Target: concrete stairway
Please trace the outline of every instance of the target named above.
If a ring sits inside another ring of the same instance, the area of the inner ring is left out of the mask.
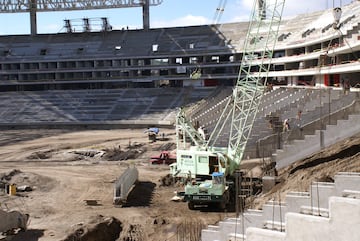
[[[284,144],[283,149],[279,149],[273,154],[273,158],[276,162],[276,167],[277,169],[285,167],[299,160],[316,152],[318,152],[323,148],[350,137],[360,132],[360,114],[356,115],[349,115],[347,120],[338,120],[336,125],[327,125],[325,130],[316,130],[313,135],[305,135],[305,138],[302,140],[295,140],[290,144]]]
[[[320,241],[325,240],[360,240],[360,233],[357,231],[360,224],[359,220],[360,206],[360,199],[353,199],[338,197],[329,197],[329,207],[327,216],[321,216],[302,213],[288,213],[286,216],[286,221],[284,226],[285,232],[281,232],[277,231],[254,228],[249,228],[246,232],[246,240],[256,241],[265,240],[272,241],[272,240],[276,241],[315,240]],[[228,240],[242,240],[240,239],[234,238]]]
[[[260,104],[258,113],[253,126],[252,131],[245,149],[244,158],[257,158],[265,156],[272,156],[281,162],[291,154],[286,151],[289,145],[297,144],[301,145],[304,141],[304,135],[314,136],[315,141],[317,137],[314,135],[321,135],[315,131],[321,128],[319,124],[315,124],[319,117],[331,113],[331,119],[329,116],[326,120],[329,124],[336,125],[342,121],[336,122],[339,120],[348,118],[348,115],[353,113],[355,108],[349,108],[354,99],[358,98],[356,93],[351,93],[345,96],[341,90],[334,89],[328,89],[324,90],[308,88],[297,88],[281,87],[265,93]],[[210,98],[203,100],[189,111],[188,115],[193,123],[199,123],[209,134],[213,130],[227,102],[229,95],[231,95],[230,89],[225,89],[220,92],[214,92],[215,95]],[[226,123],[221,136],[215,146],[227,147],[230,128],[230,123]],[[290,136],[283,136],[281,139],[282,121],[285,119],[289,119],[293,130]],[[297,124],[296,116],[299,110],[302,110],[302,115],[301,126],[305,127],[301,133],[295,133]],[[296,158],[303,157],[309,153],[314,152],[310,149],[306,153],[300,152]],[[319,151],[315,142],[311,142],[311,146],[315,151]],[[340,136],[336,133],[336,138],[329,137],[331,140],[342,139],[340,131]],[[269,127],[269,120],[275,118],[276,116],[277,120]],[[340,125],[336,127],[329,126],[328,129],[336,128],[342,128],[345,126]],[[334,135],[333,131],[327,131],[324,135]],[[284,149],[276,149],[284,147]],[[289,151],[293,150],[289,147]]]
[[[291,192],[286,195],[285,202],[269,202],[262,206],[262,210],[248,210],[237,218],[228,218],[218,223],[218,225],[210,225],[202,231],[201,241],[228,241],[247,240],[251,241],[258,240],[360,240],[360,234],[358,230],[360,223],[360,173],[338,173],[334,178],[334,183],[315,182],[311,186],[309,192]]]

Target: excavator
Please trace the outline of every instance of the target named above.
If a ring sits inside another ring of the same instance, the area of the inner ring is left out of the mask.
[[[179,193],[188,204],[189,209],[194,209],[196,205],[211,204],[217,204],[219,208],[225,209],[235,195],[235,173],[239,168],[247,141],[249,138],[261,98],[264,92],[271,61],[277,37],[285,0],[255,0],[246,39],[238,77],[232,93],[208,138],[200,131],[187,119],[185,109],[180,109],[176,118],[177,146],[177,162],[170,165],[170,171],[173,177],[183,180],[185,187],[184,191]],[[222,140],[227,140],[227,147],[219,144]]]

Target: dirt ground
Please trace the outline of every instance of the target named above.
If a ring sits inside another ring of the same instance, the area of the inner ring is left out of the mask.
[[[214,224],[227,216],[234,216],[234,214],[208,210],[189,210],[186,203],[170,201],[177,191],[183,190],[178,186],[162,186],[160,180],[169,173],[169,167],[165,165],[150,165],[148,161],[150,156],[157,154],[163,149],[174,149],[175,130],[160,129],[159,140],[153,143],[150,142],[144,130],[120,129],[114,130],[65,132],[54,130],[16,130],[2,131],[0,138],[0,173],[11,174],[10,183],[29,186],[34,190],[27,192],[18,192],[16,196],[0,195],[1,208],[8,210],[13,209],[30,214],[30,223],[27,231],[18,233],[10,240],[45,241],[65,240],[66,236],[78,228],[88,224],[92,220],[100,215],[104,217],[114,217],[120,221],[122,230],[118,240],[138,241],[143,240],[176,240],[186,228],[194,227],[199,230],[207,224]],[[114,182],[129,165],[135,165],[139,171],[139,182],[129,196],[127,204],[123,208],[113,206],[113,188]],[[97,205],[87,205],[86,200],[95,200]],[[165,135],[164,140],[161,133]]]
[[[169,173],[169,167],[165,165],[150,165],[148,161],[150,156],[159,154],[162,149],[170,150],[175,148],[175,134],[173,129],[161,129],[158,141],[151,143],[143,129],[121,129],[117,130],[70,131],[48,130],[14,130],[2,131],[0,138],[0,177],[6,174],[11,182],[19,185],[27,185],[34,190],[27,192],[18,192],[16,196],[10,196],[0,192],[0,206],[6,210],[14,209],[30,215],[29,229],[10,238],[14,241],[55,241],[76,240],[67,235],[82,231],[88,224],[102,217],[113,217],[121,222],[119,241],[164,241],[197,240],[196,236],[203,227],[210,224],[215,224],[226,217],[234,217],[235,213],[209,209],[189,210],[186,203],[170,201],[177,191],[182,191],[182,186],[161,186],[161,179]],[[263,203],[270,199],[283,200],[289,190],[306,191],[312,181],[332,181],[334,175],[340,171],[360,171],[360,137],[356,136],[326,149],[322,152],[296,163],[285,169],[279,171],[278,183],[269,193],[258,195],[249,207],[260,208]],[[139,171],[139,182],[129,196],[127,204],[123,208],[113,206],[113,183],[129,165],[135,165]],[[86,200],[96,201],[95,205],[88,205]],[[161,138],[163,132],[165,139]],[[97,239],[85,239],[101,241]]]

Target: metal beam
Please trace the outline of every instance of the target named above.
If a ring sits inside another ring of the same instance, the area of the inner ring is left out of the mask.
[[[29,10],[30,12],[30,27],[31,35],[33,35],[33,36],[37,34],[37,16],[36,12],[37,12],[36,6],[37,0],[29,0],[30,2]]]
[[[143,27],[146,31],[150,28],[149,11],[149,6],[155,6],[161,4],[164,0],[0,0],[0,13],[11,13],[30,12],[30,21],[31,35],[37,35],[37,20],[36,18],[37,12],[63,11],[80,10],[102,9],[115,8],[143,7]]]
[[[36,0],[36,11],[39,12],[61,11],[82,10],[100,9],[117,8],[143,7],[147,0]],[[31,4],[32,0],[0,0],[0,13],[12,13],[27,12],[31,12]],[[148,0],[149,6],[153,6],[160,5],[164,0]]]
[[[143,29],[145,30],[149,30],[150,26],[150,12],[149,8],[150,0],[144,0],[143,9]]]

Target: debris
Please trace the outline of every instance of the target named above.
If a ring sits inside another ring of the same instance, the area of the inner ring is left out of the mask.
[[[90,200],[84,200],[86,203],[86,205],[91,206],[95,206],[99,205],[97,200],[92,200],[94,199]]]
[[[72,153],[74,153],[80,155],[91,157],[101,156],[100,157],[105,153],[103,151],[91,150],[77,150]]]
[[[20,173],[21,173],[21,171],[17,169],[13,169],[13,170],[6,174],[1,174],[0,176],[0,180],[10,181],[12,177]]]
[[[113,217],[104,217],[101,215],[99,215],[94,218],[87,224],[80,224],[80,226],[73,231],[65,238],[60,241],[91,241],[95,240],[108,241],[113,241],[118,239],[122,230],[122,223],[117,219]]]
[[[183,201],[183,198],[180,197],[176,195],[177,196],[172,197],[171,200],[171,201],[178,202]]]
[[[103,154],[102,158],[107,161],[119,161],[131,159],[135,159],[145,152],[147,150],[146,149],[142,144],[138,144],[135,146],[130,146],[125,149],[127,150],[121,150],[119,146],[119,148],[115,148],[117,147],[106,149],[104,150],[105,154]]]
[[[26,185],[21,185],[23,186],[19,186],[16,188],[17,192],[28,192],[33,190],[30,186]]]

